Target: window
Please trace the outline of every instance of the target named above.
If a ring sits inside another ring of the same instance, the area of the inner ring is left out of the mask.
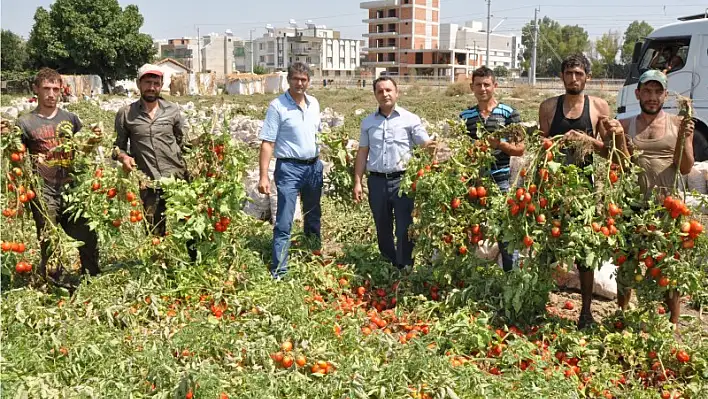
[[[382,24],[380,24],[376,26],[376,32],[378,33],[382,33],[384,30],[384,25]]]
[[[336,72],[335,70],[335,76],[341,76],[341,71],[337,70]]]
[[[394,38],[389,38],[388,41],[388,46],[391,47],[395,47],[396,45],[396,39]]]
[[[260,62],[265,62],[265,58],[264,56],[260,56],[259,59]]]
[[[409,0],[404,0],[403,3],[404,4],[409,4]]]
[[[344,65],[345,63],[345,58],[340,58],[339,63],[341,64],[339,65]]]
[[[333,58],[331,57],[327,57],[327,62],[328,64],[332,64],[333,60]]]
[[[648,69],[656,69],[663,70],[668,69],[670,74],[684,68],[690,44],[690,37],[675,38],[664,40],[650,40],[647,47],[638,64],[640,74]]]
[[[394,9],[389,9],[388,12],[388,17],[396,17],[396,10]]]
[[[312,62],[311,57],[306,57],[306,63],[311,64]]]
[[[390,24],[388,24],[388,32],[395,32],[396,30],[396,24],[392,23]]]
[[[263,43],[259,43],[259,50],[263,50],[264,48],[264,47]]]
[[[357,61],[356,63],[357,59],[355,58],[351,58],[351,65],[356,65]]]
[[[379,10],[377,11],[376,12],[376,18],[383,18],[384,16],[384,12],[383,10]]]
[[[418,64],[423,64],[423,53],[416,53],[415,56],[415,63]]]

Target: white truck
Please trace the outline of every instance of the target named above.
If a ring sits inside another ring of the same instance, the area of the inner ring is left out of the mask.
[[[640,114],[640,109],[635,94],[639,77],[646,70],[652,68],[665,69],[673,63],[667,74],[669,92],[688,97],[693,100],[695,122],[694,147],[696,162],[708,161],[708,8],[706,13],[682,18],[677,22],[658,28],[642,41],[635,44],[629,75],[618,95],[617,104],[617,117],[621,119]],[[663,108],[668,112],[677,113],[676,97],[672,95],[667,100]]]

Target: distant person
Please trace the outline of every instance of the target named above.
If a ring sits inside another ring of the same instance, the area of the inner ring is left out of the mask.
[[[485,131],[492,133],[506,126],[521,122],[520,114],[513,108],[496,100],[495,95],[497,84],[493,69],[483,66],[473,72],[470,87],[478,103],[464,111],[459,115],[465,122],[470,137],[474,140],[478,140],[478,123],[480,123]],[[510,164],[511,156],[522,156],[524,152],[524,143],[513,144],[504,139],[489,138],[488,140],[496,159],[489,173],[502,192],[508,192],[510,188]],[[506,249],[507,245],[500,241],[499,245],[504,271],[511,271],[513,267],[513,259]]]
[[[353,196],[356,203],[361,202],[363,195],[362,183],[364,172],[369,171],[368,184],[369,202],[376,228],[379,251],[392,264],[400,269],[413,265],[413,244],[409,237],[408,230],[413,221],[412,213],[414,206],[413,199],[400,192],[400,184],[415,146],[431,147],[436,144],[429,136],[422,124],[420,117],[397,105],[399,93],[396,82],[390,77],[384,75],[373,81],[374,94],[379,105],[376,111],[367,116],[361,123],[361,131],[358,150],[355,163]],[[394,240],[394,219],[395,223],[395,243]]]
[[[601,153],[605,151],[604,142],[598,138],[598,134],[602,129],[601,124],[610,116],[610,109],[608,103],[600,98],[584,94],[586,83],[590,76],[590,64],[587,58],[581,54],[567,56],[563,61],[561,67],[561,78],[564,84],[565,94],[544,100],[539,109],[539,123],[542,135],[549,137],[563,135],[569,141],[584,141],[592,144],[593,149]],[[582,329],[595,323],[591,313],[594,279],[594,271],[578,263],[582,301],[582,307],[578,324],[578,328]],[[568,151],[566,161],[582,167],[588,164],[588,160],[582,158],[572,152]],[[617,120],[611,123],[618,124]]]
[[[115,120],[116,137],[113,156],[121,163],[124,171],[129,172],[136,168],[147,175],[152,181],[147,187],[141,188],[140,195],[145,211],[146,218],[152,229],[152,233],[161,236],[166,235],[166,202],[163,191],[156,182],[163,178],[174,177],[180,179],[188,179],[188,173],[182,155],[182,148],[185,144],[185,123],[179,106],[161,98],[160,93],[163,82],[163,72],[155,65],[145,64],[138,71],[138,86],[141,96],[139,100],[125,106],[117,112]],[[190,241],[186,245],[191,260],[196,261],[197,253],[193,247],[194,243]]]
[[[61,278],[61,267],[47,275],[46,267],[52,251],[46,230],[48,223],[61,225],[68,235],[84,244],[78,248],[81,262],[81,274],[88,272],[92,277],[100,273],[99,264],[98,238],[95,231],[91,230],[86,219],[81,217],[76,220],[66,211],[67,205],[63,197],[67,184],[73,184],[68,167],[64,166],[63,162],[73,160],[73,153],[54,150],[61,144],[63,139],[57,135],[56,127],[63,122],[71,123],[74,134],[82,129],[82,123],[77,115],[57,107],[59,99],[62,94],[62,77],[57,71],[43,67],[34,78],[33,89],[37,97],[38,106],[31,112],[19,118],[18,125],[22,131],[22,140],[32,156],[34,170],[41,177],[42,188],[36,191],[39,195],[30,204],[40,243],[40,261],[37,272],[43,278],[51,277],[56,283]]]
[[[279,279],[287,275],[287,264],[291,233],[298,193],[301,197],[304,216],[304,234],[320,242],[321,238],[321,198],[323,183],[323,165],[319,158],[319,148],[317,137],[321,127],[320,106],[316,98],[306,93],[311,82],[312,72],[307,63],[295,62],[289,66],[287,75],[289,89],[270,103],[262,129],[258,137],[262,140],[259,156],[260,181],[257,188],[261,194],[270,195],[270,181],[268,173],[271,158],[273,154],[277,158],[274,177],[277,194],[277,209],[273,233],[272,257],[270,271],[273,278]]]
[[[635,94],[639,102],[641,111],[639,115],[621,120],[622,131],[626,134],[628,152],[641,151],[637,161],[642,170],[639,184],[646,199],[655,196],[661,201],[674,187],[677,170],[684,175],[690,172],[694,164],[693,136],[694,130],[694,121],[689,121],[682,130],[682,117],[663,112],[663,106],[668,94],[668,84],[666,75],[656,70],[648,70],[641,75]],[[670,322],[677,324],[680,313],[679,292],[671,289],[665,299],[670,312]],[[618,285],[618,305],[622,310],[626,309],[632,292]],[[681,139],[684,139],[683,153],[677,151]]]
[[[662,70],[666,73],[683,68],[684,64],[684,60],[678,53],[678,48],[664,47],[661,51],[657,52],[650,64],[650,68]]]

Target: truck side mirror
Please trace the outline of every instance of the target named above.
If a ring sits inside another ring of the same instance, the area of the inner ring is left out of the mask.
[[[635,43],[632,56],[632,62],[633,64],[637,64],[639,62],[641,54],[641,51],[644,43],[640,41]]]

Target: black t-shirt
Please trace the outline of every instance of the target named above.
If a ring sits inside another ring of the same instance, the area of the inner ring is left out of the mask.
[[[23,130],[22,141],[27,147],[30,154],[36,156],[35,168],[47,185],[58,186],[65,184],[69,179],[69,168],[54,164],[58,161],[73,159],[73,154],[53,151],[62,142],[62,138],[57,135],[57,126],[62,122],[67,121],[72,124],[74,134],[81,129],[82,124],[78,116],[62,109],[58,109],[55,115],[51,118],[46,118],[39,115],[37,109],[19,118],[18,125]]]

